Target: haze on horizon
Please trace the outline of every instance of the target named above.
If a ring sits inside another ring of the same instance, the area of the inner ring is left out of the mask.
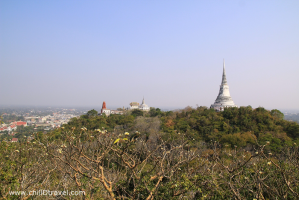
[[[131,101],[141,102],[144,95],[146,104],[152,107],[179,108],[198,105],[210,107],[217,97],[222,76],[223,59],[225,59],[227,78],[232,98],[236,105],[241,106],[264,107],[268,109],[299,109],[299,19],[299,1],[293,0],[285,1],[169,1],[51,1],[17,1],[0,1],[0,106],[65,106],[100,107],[105,100],[108,107],[128,107]]]

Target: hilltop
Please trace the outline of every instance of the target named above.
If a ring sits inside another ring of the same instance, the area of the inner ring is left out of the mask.
[[[147,138],[154,136],[161,136],[167,138],[177,138],[179,134],[183,134],[189,139],[191,143],[197,143],[201,141],[207,142],[216,141],[224,145],[244,147],[251,148],[257,142],[264,145],[267,140],[271,142],[270,148],[274,151],[278,151],[286,145],[290,146],[299,139],[299,127],[298,123],[284,120],[284,114],[276,109],[269,111],[261,107],[254,109],[249,106],[237,108],[236,107],[228,108],[221,112],[217,112],[213,109],[209,109],[205,107],[198,107],[194,109],[190,107],[180,110],[163,112],[158,108],[153,108],[148,112],[143,112],[139,110],[128,111],[123,115],[99,116],[90,112],[82,116],[78,119],[74,117],[65,127],[67,131],[74,127],[79,128],[84,126],[89,130],[100,129],[104,128],[109,131],[113,131],[119,133],[127,131],[132,132],[139,131],[142,135],[146,135]]]
[[[41,132],[33,135],[29,138],[20,138],[19,142],[9,142],[5,140],[0,142],[0,198],[9,199],[24,198],[41,198],[36,194],[19,194],[14,191],[37,191],[41,190],[58,191],[78,191],[76,199],[216,199],[291,199],[299,199],[298,181],[299,177],[298,124],[284,120],[281,112],[277,110],[268,111],[263,108],[252,109],[251,107],[229,108],[220,113],[202,106],[195,109],[188,107],[182,110],[164,112],[157,108],[151,108],[149,112],[138,110],[128,111],[122,115],[98,116],[97,111],[91,110],[79,118],[73,118],[62,127],[45,134]],[[61,194],[52,194],[52,197],[71,199],[70,195]]]

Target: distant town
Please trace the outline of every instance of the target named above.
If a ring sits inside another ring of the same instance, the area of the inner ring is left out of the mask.
[[[24,108],[18,107],[20,108],[0,108],[1,119],[0,130],[0,136],[7,135],[7,134],[11,137],[12,141],[17,141],[14,136],[21,133],[32,133],[42,131],[47,132],[56,128],[58,128],[62,125],[67,123],[72,118],[77,117],[85,113],[87,110],[70,109],[62,108],[50,108],[52,107],[44,108]]]
[[[77,118],[86,113],[91,109],[73,108],[68,108],[42,107],[38,108],[22,107],[2,107],[0,110],[1,121],[0,128],[0,137],[3,139],[5,135],[13,142],[17,142],[18,140],[17,136],[21,134],[25,134],[43,131],[42,132],[46,133],[56,128],[60,127],[64,124],[68,124],[69,120],[76,117]],[[149,111],[150,107],[145,104],[144,97],[141,104],[137,102],[130,102],[130,107],[124,108],[119,108],[116,110],[108,109],[105,102],[102,103],[102,108],[97,115],[104,115],[108,116],[112,114],[122,114],[126,110],[139,109],[143,111]]]

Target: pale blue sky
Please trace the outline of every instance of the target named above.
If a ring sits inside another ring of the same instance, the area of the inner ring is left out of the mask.
[[[0,0],[0,105],[71,106],[100,106],[105,100],[108,107],[127,107],[131,101],[141,102],[144,95],[147,105],[155,107],[181,107],[201,105],[209,107],[216,99],[221,81],[223,57],[225,59],[227,78],[233,100],[238,106],[247,106],[284,109],[299,109],[299,0],[278,1],[268,0],[235,1],[231,0],[207,1],[127,1],[90,1],[60,0],[27,1]]]

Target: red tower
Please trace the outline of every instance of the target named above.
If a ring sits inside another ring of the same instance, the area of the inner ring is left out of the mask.
[[[103,109],[107,109],[106,106],[106,102],[104,100],[101,111],[102,114]]]

